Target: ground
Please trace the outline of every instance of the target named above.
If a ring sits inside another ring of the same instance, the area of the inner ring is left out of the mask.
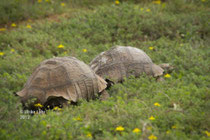
[[[10,2],[8,3],[4,0],[5,3],[0,4],[1,17],[0,30],[0,139],[105,139],[148,139],[152,140],[159,139],[163,140],[174,139],[199,139],[206,140],[210,138],[210,96],[209,85],[210,81],[209,68],[209,54],[210,38],[209,33],[210,29],[209,22],[210,5],[209,0],[190,0],[158,1],[134,0],[114,1],[110,0],[104,1],[85,0],[85,1],[78,0],[77,2],[72,0],[66,1],[50,1],[50,5],[44,0],[34,1],[34,4],[29,3],[31,8],[26,9],[25,14],[20,12],[25,7],[20,4]],[[176,69],[169,75],[164,76],[165,81],[160,82],[156,82],[155,78],[143,75],[139,78],[130,77],[123,83],[112,86],[108,91],[111,97],[105,101],[94,100],[89,102],[80,100],[78,106],[72,106],[60,109],[51,110],[44,114],[40,112],[32,116],[27,112],[23,112],[20,100],[13,93],[21,90],[33,70],[41,61],[54,56],[74,56],[88,64],[91,60],[101,52],[107,50],[115,45],[132,46],[139,48],[146,52],[156,64],[169,63],[173,65]],[[19,0],[22,2],[27,5],[27,0]],[[12,9],[9,13],[7,8]]]

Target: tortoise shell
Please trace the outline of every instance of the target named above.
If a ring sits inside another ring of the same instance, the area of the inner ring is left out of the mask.
[[[96,98],[100,92],[102,92],[106,87],[106,82],[100,77],[94,73],[90,67],[83,62],[73,57],[56,57],[44,61],[37,67],[35,69],[31,76],[30,76],[23,89],[17,93],[21,98],[23,103],[27,102],[28,99],[32,98],[36,98],[40,104],[44,104],[50,99],[56,97],[61,97],[66,100],[76,102],[80,99],[84,99],[88,100]]]
[[[97,74],[105,79],[107,79],[114,82],[122,82],[124,77],[128,77],[132,75],[136,76],[134,77],[139,77],[142,73],[146,73],[147,75],[151,75],[155,77],[162,75],[164,70],[159,66],[153,63],[149,56],[143,51],[137,48],[132,47],[128,46],[127,47],[121,46],[115,46],[117,47],[112,47],[110,50],[103,52],[97,56],[91,61],[90,66],[95,72]]]

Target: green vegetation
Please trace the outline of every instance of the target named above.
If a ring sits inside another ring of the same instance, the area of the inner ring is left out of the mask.
[[[0,139],[157,139],[165,140],[172,139],[192,139],[196,140],[200,139],[205,140],[209,139],[210,127],[210,96],[209,85],[210,81],[209,68],[210,39],[209,13],[210,9],[208,0],[185,0],[167,1],[164,3],[158,4],[151,1],[136,1],[121,2],[117,5],[112,2],[107,1],[105,5],[101,4],[97,4],[89,8],[82,8],[84,6],[79,1],[77,4],[81,9],[74,13],[76,15],[68,18],[61,16],[57,22],[45,20],[32,23],[26,23],[20,24],[9,31],[0,31]],[[22,89],[27,79],[30,75],[35,67],[43,60],[55,56],[74,56],[88,64],[97,54],[115,45],[128,45],[137,47],[145,51],[152,59],[156,64],[168,62],[175,66],[175,70],[171,73],[171,77],[162,82],[156,82],[154,78],[145,75],[136,79],[132,77],[125,80],[124,84],[116,84],[108,91],[112,97],[109,100],[101,102],[97,100],[88,102],[82,100],[78,106],[71,106],[60,111],[48,111],[44,115],[39,114],[32,116],[22,113],[19,98],[12,94]],[[26,24],[30,24],[32,28],[26,28]],[[23,19],[29,16],[20,15]],[[67,15],[72,13],[64,10]],[[86,0],[86,3],[95,1]],[[152,45],[153,49],[149,49]],[[4,15],[7,17],[11,15]]]
[[[19,22],[28,19],[32,19],[43,18],[48,17],[54,14],[60,14],[65,12],[69,12],[70,13],[75,11],[75,10],[83,8],[90,9],[97,5],[105,4],[109,1],[111,1],[112,0],[107,0],[107,2],[103,2],[103,0],[96,1],[94,0],[1,0],[0,5],[0,27],[13,22]]]

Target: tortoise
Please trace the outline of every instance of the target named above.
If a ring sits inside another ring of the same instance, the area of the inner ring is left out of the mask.
[[[95,73],[102,77],[107,81],[109,85],[118,82],[122,82],[124,79],[124,77],[128,77],[132,75],[136,77],[138,77],[143,73],[145,73],[154,77],[157,77],[158,80],[162,80],[161,75],[163,75],[164,71],[168,70],[168,71],[174,68],[167,63],[166,63],[159,65],[154,64],[150,57],[143,51],[140,49],[134,47],[128,46],[117,46],[113,47],[109,50],[101,53],[92,60],[89,65],[93,69]]]
[[[26,108],[30,108],[32,110],[36,110],[35,104],[39,103],[43,105],[45,109],[48,105],[48,107],[52,108],[56,106],[61,106],[65,105],[69,102],[76,103],[79,99],[84,99],[88,101],[94,99],[99,98],[102,100],[104,100],[109,96],[105,89],[106,89],[107,85],[106,81],[96,74],[94,72],[88,65],[74,57],[55,57],[43,61],[37,66],[32,74],[27,81],[24,87],[21,91],[17,92],[16,94],[21,97],[21,101]],[[29,101],[34,98],[34,103]]]

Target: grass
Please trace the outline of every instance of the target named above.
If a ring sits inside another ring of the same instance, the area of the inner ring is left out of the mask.
[[[74,13],[75,15],[71,17],[59,16],[59,21],[53,22],[45,19],[41,22],[30,23],[31,28],[25,28],[28,22],[20,24],[9,31],[0,31],[0,93],[0,139],[153,139],[200,139],[205,140],[209,139],[210,127],[210,116],[209,67],[209,18],[209,1],[198,1],[185,0],[167,1],[161,4],[137,1],[120,2],[119,6],[108,2],[104,5],[102,4],[92,6],[89,10],[82,8]],[[74,56],[88,64],[99,53],[108,49],[115,45],[128,45],[137,47],[145,51],[152,59],[157,64],[168,62],[176,67],[170,78],[165,78],[164,82],[156,82],[154,78],[144,75],[139,78],[130,77],[122,84],[116,84],[108,91],[112,97],[106,101],[101,102],[97,100],[88,102],[84,101],[79,102],[79,106],[71,106],[60,111],[49,111],[45,114],[39,114],[32,116],[22,112],[21,105],[18,97],[14,97],[13,93],[22,89],[27,79],[33,71],[33,70],[41,61],[54,56]],[[115,131],[118,126],[125,128],[121,131]],[[137,133],[132,132],[136,127],[141,131]],[[155,102],[161,106],[154,106]],[[63,48],[58,48],[59,45],[63,45]],[[84,48],[88,52],[83,52]],[[148,49],[152,46],[153,50]],[[78,1],[78,5],[82,5]],[[150,119],[153,115],[153,120]]]

